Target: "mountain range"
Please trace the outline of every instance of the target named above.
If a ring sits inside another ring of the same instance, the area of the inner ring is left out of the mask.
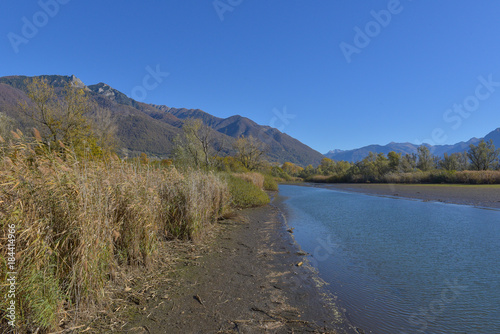
[[[369,152],[380,153],[386,154],[392,151],[397,153],[408,154],[417,153],[417,149],[421,145],[417,145],[409,143],[398,143],[392,142],[386,145],[370,145],[356,149],[350,150],[332,150],[325,154],[325,156],[333,160],[343,160],[353,162],[361,160],[369,154]],[[468,150],[471,144],[477,145],[480,141],[482,139],[486,141],[492,140],[496,148],[500,148],[500,127],[487,134],[484,138],[481,138],[472,138],[465,142],[460,142],[453,145],[433,145],[425,144],[430,150],[432,154],[441,157],[445,154],[450,154],[458,152],[463,152]]]
[[[237,115],[226,118],[220,118],[198,109],[174,108],[163,105],[155,105],[139,102],[104,83],[100,83],[88,86],[75,76],[45,75],[39,77],[46,80],[57,92],[70,83],[86,90],[98,107],[96,111],[107,110],[116,125],[117,141],[123,155],[135,155],[144,152],[151,156],[160,158],[172,156],[174,148],[174,141],[177,136],[182,133],[182,127],[186,119],[199,119],[215,130],[216,141],[224,146],[223,153],[228,154],[234,153],[233,143],[242,136],[252,136],[262,141],[266,147],[267,158],[270,162],[281,163],[288,161],[303,166],[310,164],[317,165],[324,156],[296,139],[272,127],[258,124],[248,118]],[[29,101],[27,94],[27,80],[31,78],[23,76],[9,76],[0,78],[0,111],[14,119],[21,130],[30,128],[37,125],[22,114],[19,107],[20,101]]]
[[[218,145],[223,144],[223,154],[234,154],[233,143],[242,136],[253,136],[265,143],[268,161],[276,163],[291,162],[301,166],[318,165],[325,156],[333,160],[360,161],[371,152],[387,154],[391,151],[404,154],[417,153],[418,145],[407,143],[398,143],[392,142],[386,145],[371,145],[351,150],[333,150],[323,155],[294,138],[272,127],[258,124],[248,118],[238,115],[225,118],[219,118],[199,109],[173,108],[163,105],[146,104],[133,99],[104,83],[100,83],[88,86],[75,76],[45,75],[41,76],[58,92],[69,83],[86,90],[98,107],[95,113],[106,109],[116,126],[116,135],[121,154],[135,156],[143,152],[158,158],[170,157],[174,149],[174,139],[182,133],[182,126],[187,119],[199,119],[212,128]],[[0,112],[14,119],[21,130],[27,130],[37,125],[25,117],[20,110],[19,103],[23,101],[29,102],[27,91],[27,80],[31,77],[21,76],[0,77]],[[433,145],[425,144],[433,154],[439,156],[468,150],[470,144],[477,144],[482,138],[474,138],[452,145]],[[483,137],[487,141],[491,139],[497,148],[500,147],[500,127]]]

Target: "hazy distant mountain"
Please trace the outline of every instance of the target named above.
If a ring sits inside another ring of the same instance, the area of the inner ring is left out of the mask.
[[[369,152],[382,153],[386,154],[392,151],[399,153],[406,154],[417,153],[417,149],[421,145],[417,145],[409,143],[398,143],[392,142],[386,145],[371,145],[356,149],[343,151],[341,150],[333,150],[324,155],[327,157],[334,160],[342,160],[354,162],[361,160],[369,154]],[[442,157],[445,153],[449,154],[459,152],[467,151],[471,143],[475,145],[480,142],[481,138],[472,138],[466,142],[462,142],[452,145],[433,145],[424,144],[431,150],[432,154]],[[484,137],[485,140],[493,140],[494,145],[498,148],[500,148],[500,128],[498,128],[491,132]]]
[[[345,150],[337,149],[333,149],[335,150],[331,150],[326,154],[331,154],[331,155],[340,153],[345,152]]]
[[[74,76],[45,75],[41,76],[49,82],[58,91],[70,82],[75,85],[89,91],[92,97],[101,109],[109,110],[117,125],[117,135],[120,147],[132,154],[143,152],[160,157],[171,156],[174,147],[173,142],[175,137],[180,134],[185,119],[192,118],[200,119],[205,123],[216,130],[217,141],[224,144],[226,153],[233,153],[232,145],[236,139],[243,135],[252,136],[264,142],[268,148],[268,157],[270,161],[281,163],[287,161],[304,166],[308,164],[317,165],[324,156],[299,141],[276,129],[266,126],[259,125],[248,118],[237,115],[225,119],[216,117],[198,109],[171,108],[163,105],[153,105],[142,103],[130,98],[121,92],[104,83],[87,86]],[[0,77],[0,111],[17,120],[19,128],[26,129],[35,125],[23,116],[18,107],[20,101],[29,101],[26,95],[26,81],[29,77],[21,76]]]
[[[495,145],[496,148],[500,148],[500,128],[497,128],[484,137],[485,140],[487,141],[492,140]]]

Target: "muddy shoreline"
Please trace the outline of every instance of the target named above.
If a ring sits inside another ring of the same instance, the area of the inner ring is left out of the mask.
[[[276,196],[270,206],[238,211],[238,216],[219,222],[215,227],[210,240],[199,244],[179,243],[171,251],[177,259],[166,267],[123,289],[116,296],[123,301],[111,317],[115,323],[109,328],[109,320],[92,324],[88,333],[108,332],[135,333],[364,333],[348,322],[340,302],[326,288],[307,260],[308,254],[301,251],[286,223],[286,217],[280,196]],[[319,184],[301,183],[296,185],[327,188],[340,191],[357,192],[372,195],[470,205],[479,207],[500,209],[500,186],[407,185],[369,184]]]
[[[484,208],[500,209],[500,185],[456,185],[434,184],[357,184],[339,184],[297,183],[291,185],[298,185],[316,187],[342,191],[362,193],[364,194],[400,198],[414,199],[425,201],[433,201],[454,204],[466,205]]]
[[[120,331],[130,333],[362,333],[349,324],[342,310],[338,308],[334,297],[327,290],[312,268],[308,265],[307,254],[303,253],[293,239],[293,233],[288,232],[283,212],[275,205],[271,204],[263,207],[243,210],[235,218],[220,222],[216,237],[202,253],[196,255],[196,248],[192,255],[193,261],[178,264],[176,268],[168,273],[164,284],[154,287],[155,298],[149,298],[137,308],[137,313]]]

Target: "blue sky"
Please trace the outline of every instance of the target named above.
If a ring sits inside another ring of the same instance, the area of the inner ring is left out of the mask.
[[[225,0],[209,1],[182,0],[110,1],[43,0],[39,1],[12,1],[0,14],[0,75],[74,74],[88,85],[104,82],[130,96],[139,90],[147,93],[140,98],[147,102],[175,107],[198,108],[220,117],[238,114],[248,117],[260,124],[273,125],[322,153],[332,149],[351,149],[370,144],[386,144],[392,141],[418,143],[447,144],[482,136],[500,125],[500,2],[491,0],[479,1],[392,0],[388,1]],[[148,69],[161,71],[156,82],[149,76],[145,90],[144,79],[148,74]]]

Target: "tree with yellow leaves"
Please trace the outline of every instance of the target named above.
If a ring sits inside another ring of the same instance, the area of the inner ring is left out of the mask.
[[[84,89],[76,87],[70,83],[63,89],[62,94],[56,94],[55,90],[46,80],[34,77],[27,84],[27,94],[31,102],[24,101],[21,105],[23,112],[36,123],[39,128],[42,141],[51,148],[70,147],[79,157],[86,154],[97,155],[102,155],[102,150],[98,142],[98,137],[93,129],[92,122],[89,116],[95,106],[91,101],[87,93]]]

